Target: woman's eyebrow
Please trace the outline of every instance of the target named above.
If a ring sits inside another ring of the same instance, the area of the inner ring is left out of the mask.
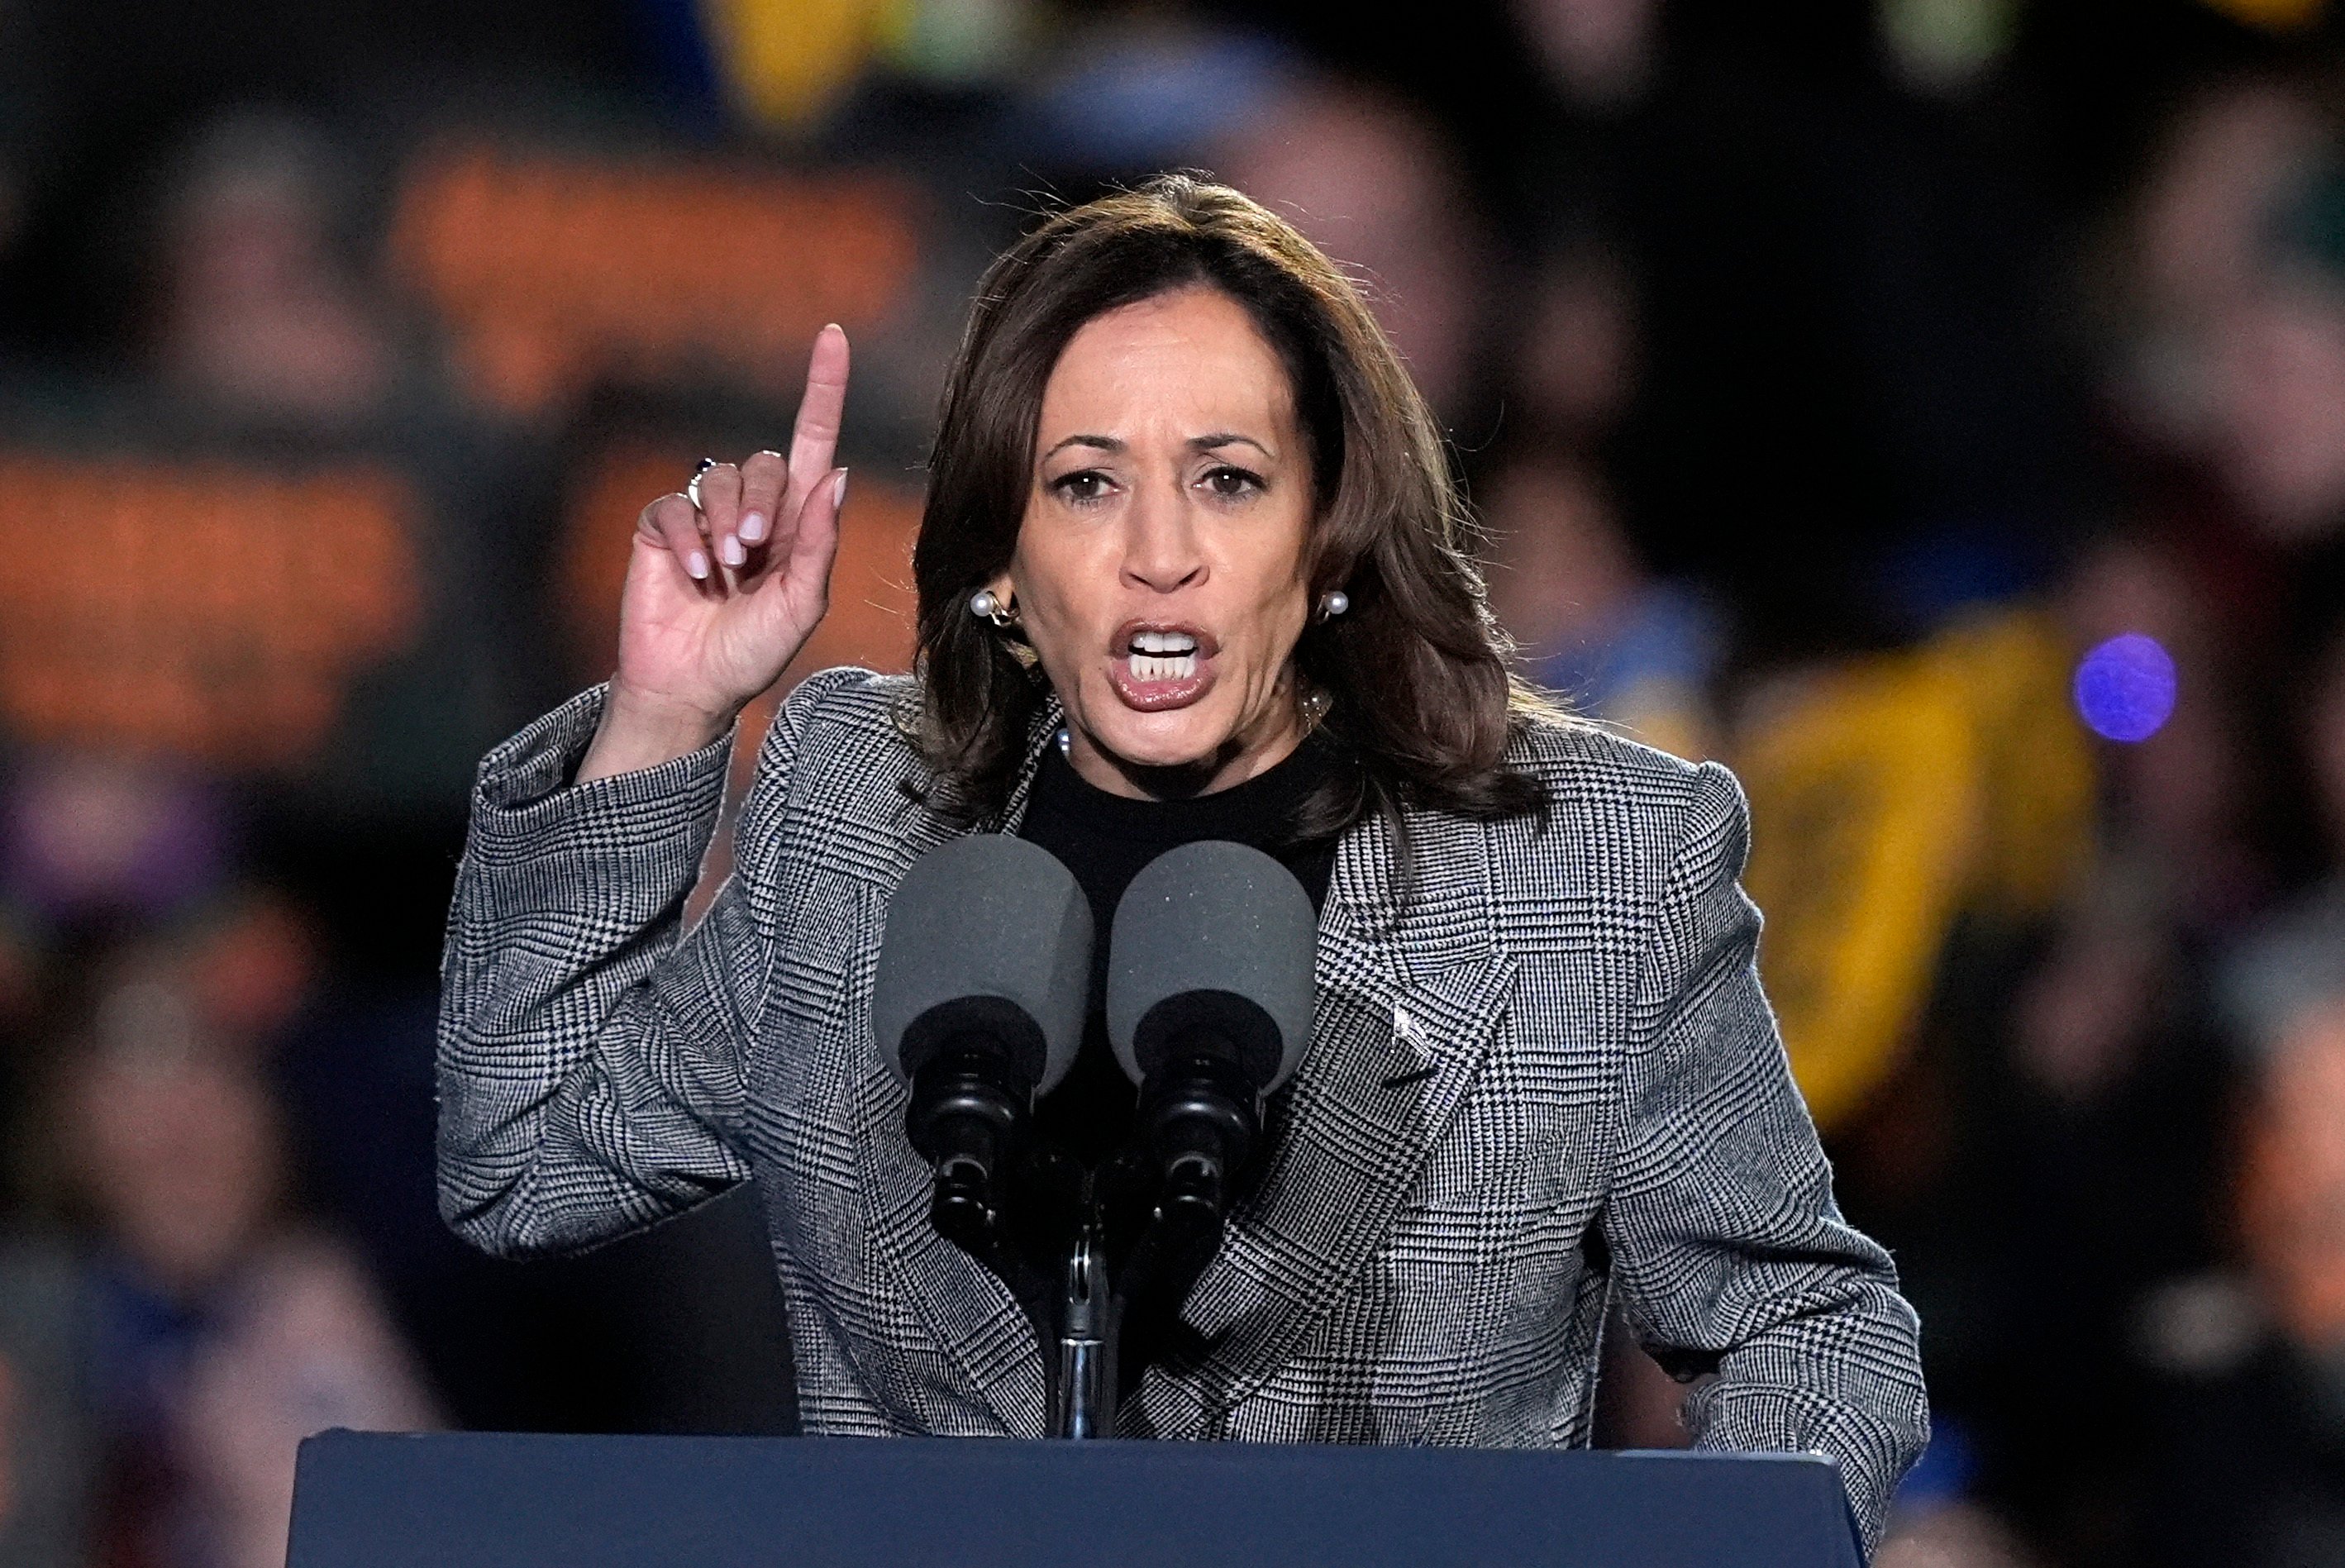
[[[1040,461],[1044,461],[1071,447],[1082,446],[1119,454],[1129,451],[1129,443],[1120,438],[1098,433],[1077,433],[1062,438],[1041,454]],[[1186,444],[1193,451],[1205,452],[1233,444],[1250,445],[1266,457],[1275,458],[1275,453],[1260,441],[1239,433],[1218,432],[1190,438]]]
[[[1102,434],[1078,433],[1067,436],[1057,443],[1042,454],[1043,461],[1070,446],[1085,446],[1120,454],[1128,450],[1128,443],[1121,439]]]

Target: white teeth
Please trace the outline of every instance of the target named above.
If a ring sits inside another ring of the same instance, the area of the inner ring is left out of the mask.
[[[1133,633],[1127,649],[1131,677],[1138,682],[1183,680],[1195,677],[1200,651],[1197,638],[1190,633],[1167,630],[1143,630]]]
[[[1128,661],[1133,680],[1143,682],[1186,679],[1195,675],[1197,660],[1193,652],[1170,657],[1153,657],[1134,651]]]

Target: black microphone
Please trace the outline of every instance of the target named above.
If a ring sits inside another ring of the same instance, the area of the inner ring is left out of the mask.
[[[1316,922],[1311,899],[1293,874],[1269,855],[1233,841],[1205,840],[1182,846],[1152,861],[1130,883],[1114,917],[1106,1002],[1108,1034],[1121,1065],[1140,1088],[1139,1131],[1149,1173],[1157,1178],[1157,1219],[1196,1242],[1214,1238],[1261,1136],[1263,1100],[1293,1074],[1307,1045],[1312,1020]]]
[[[881,1055],[910,1087],[907,1135],[934,1171],[932,1217],[940,1234],[981,1257],[992,1245],[1004,1194],[1035,1100],[1066,1075],[1081,1045],[1090,981],[1093,923],[1088,901],[1071,871],[1046,850],[1016,837],[979,834],[949,841],[923,855],[909,871],[888,906],[872,1001],[873,1027]]]

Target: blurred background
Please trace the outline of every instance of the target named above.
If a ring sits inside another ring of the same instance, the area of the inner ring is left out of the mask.
[[[1893,1247],[1922,1319],[1938,1436],[1898,1502],[1891,1565],[2345,1564],[2345,19],[2322,0],[1477,0],[1376,13],[1312,0],[1071,5],[1023,0],[0,0],[0,1563],[200,1568],[280,1563],[294,1442],[328,1425],[730,1432],[793,1428],[787,1339],[750,1191],[590,1257],[523,1268],[469,1255],[433,1212],[431,1064],[438,948],[473,765],[484,748],[608,669],[628,528],[700,456],[782,444],[811,332],[843,321],[858,354],[844,455],[857,471],[833,614],[800,665],[905,663],[911,535],[932,403],[978,270],[1039,209],[1165,167],[1207,168],[1281,208],[1361,278],[1446,422],[1483,522],[1493,595],[1532,675],[1640,738],[1736,767],[1751,793],[1766,976],[1852,1218]],[[1615,1446],[1681,1444],[1673,1385],[1625,1340],[1610,1349],[1601,1429]]]

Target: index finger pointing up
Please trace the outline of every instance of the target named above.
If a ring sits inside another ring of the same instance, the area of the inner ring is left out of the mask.
[[[797,413],[788,461],[789,500],[783,515],[794,521],[805,494],[813,484],[826,480],[831,472],[841,423],[849,368],[848,342],[843,329],[834,323],[821,330],[813,345],[803,398]]]

